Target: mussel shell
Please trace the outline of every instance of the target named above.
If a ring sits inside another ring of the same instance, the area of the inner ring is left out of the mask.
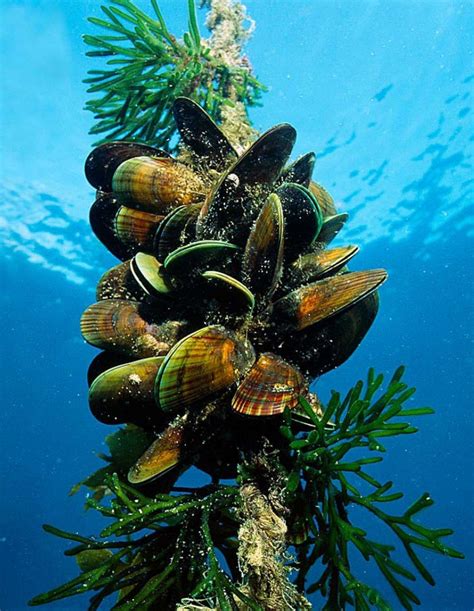
[[[345,224],[348,218],[348,213],[341,213],[331,216],[325,217],[320,231],[316,241],[318,248],[324,248],[332,241],[341,230]]]
[[[310,183],[316,159],[315,153],[311,152],[302,156],[285,169],[282,174],[280,180],[283,182],[296,183],[308,187]]]
[[[224,238],[237,243],[242,243],[242,235],[246,235],[246,226],[250,226],[256,216],[254,201],[268,195],[271,186],[278,178],[292,150],[296,137],[296,133],[293,127],[287,124],[281,124],[264,133],[221,177],[214,190],[208,197],[202,208],[197,228],[198,235],[201,239],[208,238]]]
[[[239,250],[237,246],[228,242],[217,240],[203,240],[190,243],[175,250],[166,257],[163,265],[167,274],[180,278],[191,278],[197,274],[207,269],[219,266],[225,266],[232,254]]]
[[[154,252],[159,261],[162,263],[171,252],[195,239],[195,225],[201,208],[200,203],[178,207],[171,211],[162,221],[155,236],[154,245]]]
[[[293,338],[286,340],[281,347],[281,353],[287,358],[293,359],[303,371],[307,372],[308,376],[315,378],[339,366],[347,360],[357,348],[369,330],[377,314],[379,301],[377,292],[374,292],[343,312],[316,325],[309,327],[304,331],[298,334],[298,339],[296,343]]]
[[[162,265],[154,256],[143,253],[138,253],[132,260],[130,265],[131,273],[139,287],[148,295],[160,298],[164,298],[168,296],[172,288],[167,278]]]
[[[121,353],[137,358],[144,358],[166,354],[179,338],[183,336],[186,326],[184,322],[174,321],[158,322],[159,314],[159,308],[151,308],[139,302],[114,299],[109,299],[91,305],[83,314],[81,320],[81,331],[84,338],[87,342],[99,348]]]
[[[360,248],[351,245],[337,248],[320,250],[300,256],[292,265],[293,270],[298,276],[300,283],[312,281],[323,278],[329,275],[333,275],[342,269],[358,252]]]
[[[103,194],[97,198],[90,210],[90,223],[94,232],[111,253],[121,260],[129,259],[140,250],[147,252],[153,252],[153,244],[156,231],[164,217],[160,215],[141,211],[121,205],[117,198],[112,194]]]
[[[293,409],[298,403],[299,397],[305,390],[305,381],[300,372],[276,355],[269,353],[263,353],[258,359],[238,387],[231,404],[233,410],[242,415],[258,417],[265,416],[275,416],[283,413],[286,407]]]
[[[252,364],[254,359],[254,351],[248,342],[240,340],[231,332],[220,326],[211,326],[199,330],[189,335],[176,344],[165,359],[156,378],[155,389],[155,399],[161,410],[172,412],[203,404],[232,386]]]
[[[103,351],[94,357],[89,366],[87,374],[87,381],[89,388],[97,377],[106,371],[114,367],[128,363],[129,359],[127,356],[107,351]]]
[[[184,143],[188,146],[199,156],[203,158],[208,167],[220,171],[233,160],[237,157],[237,153],[225,135],[208,114],[194,101],[185,97],[177,97],[173,105],[173,112],[177,128]]]
[[[326,278],[302,287],[288,294],[274,303],[272,316],[275,321],[286,322],[291,329],[302,330],[334,315],[353,305],[378,288],[387,278],[386,270],[369,270],[358,272],[350,272]]]
[[[122,162],[128,159],[141,156],[160,157],[167,157],[171,156],[167,152],[157,148],[136,142],[115,141],[102,144],[95,148],[88,156],[85,163],[85,174],[88,181],[93,187],[104,192],[108,192],[112,191],[112,179],[116,169]]]
[[[181,462],[184,450],[187,413],[177,417],[157,438],[146,451],[131,468],[128,474],[128,479],[131,484],[141,484],[163,475]]]
[[[284,246],[284,222],[282,204],[277,194],[271,194],[266,201],[260,212],[248,238],[243,257],[242,266],[242,279],[252,292],[258,297],[264,296],[269,298],[275,290],[281,275],[283,262]]]
[[[316,200],[309,190],[304,186],[293,183],[285,183],[275,191],[281,199],[285,224],[285,257],[286,261],[290,261],[296,258],[300,254],[306,251],[309,247],[317,238],[323,224],[323,220],[321,211]]]
[[[116,366],[100,374],[93,382],[89,391],[89,405],[92,413],[101,422],[107,424],[134,423],[144,427],[163,420],[163,416],[159,411],[154,400],[154,386],[156,375],[164,357],[151,357]]]
[[[125,205],[160,214],[168,213],[171,208],[182,205],[186,205],[203,201],[206,194],[202,181],[196,173],[185,165],[171,158],[155,158],[142,156],[126,160],[115,171],[112,182],[113,191],[117,198]]]
[[[130,261],[126,261],[104,272],[97,285],[96,292],[97,301],[109,299],[119,299],[136,301],[140,301],[144,299],[146,295],[142,288],[138,285],[130,269]]]
[[[333,198],[323,186],[313,181],[310,180],[309,189],[316,198],[319,206],[322,212],[324,218],[336,215],[337,211]]]
[[[234,313],[240,313],[247,314],[253,311],[255,303],[255,298],[251,291],[242,283],[235,278],[227,274],[218,271],[211,270],[203,272],[202,276],[206,282],[205,293],[207,299],[216,299],[220,305],[219,309],[225,313],[230,310]]]

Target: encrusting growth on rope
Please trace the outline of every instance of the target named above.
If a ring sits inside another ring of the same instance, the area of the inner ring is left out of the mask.
[[[206,23],[211,35],[207,41],[210,48],[212,57],[228,67],[229,71],[237,69],[251,75],[252,67],[248,58],[243,52],[243,48],[252,35],[255,28],[255,23],[247,14],[245,5],[235,0],[210,0]],[[236,99],[234,86],[229,84],[228,99],[232,100],[233,104],[226,105],[221,108],[222,129],[240,153],[244,149],[257,137],[258,133],[250,124],[244,103]]]
[[[257,468],[261,473],[264,469],[264,476],[274,480],[266,493],[261,489],[267,487],[251,480],[240,486],[241,506],[240,514],[242,521],[238,534],[238,563],[244,579],[248,584],[248,595],[266,610],[281,611],[304,609],[311,609],[311,605],[289,580],[289,569],[286,565],[287,533],[288,529],[284,516],[287,512],[283,502],[285,491],[285,482],[279,478],[274,479],[272,469],[259,457],[253,461],[258,463]]]

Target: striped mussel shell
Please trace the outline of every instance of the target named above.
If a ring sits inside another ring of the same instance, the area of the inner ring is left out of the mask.
[[[310,326],[329,318],[355,304],[377,289],[387,278],[386,270],[369,270],[358,272],[349,272],[326,278],[301,287],[293,291],[273,304],[272,318],[276,323],[287,324],[290,329],[301,331]]]
[[[154,240],[156,232],[164,216],[160,214],[138,210],[121,204],[114,194],[109,193],[100,195],[95,201],[90,210],[90,223],[96,235],[113,255],[122,260],[130,259],[139,251],[152,253],[154,248]]]
[[[154,253],[158,260],[163,262],[169,254],[178,248],[187,244],[195,240],[196,222],[200,212],[201,204],[192,204],[180,206],[172,210],[163,220],[160,224],[155,236],[153,246]]]
[[[311,379],[321,376],[344,363],[354,352],[367,334],[375,319],[378,310],[379,300],[378,293],[376,290],[352,306],[320,323],[309,327],[298,333],[297,341],[292,337],[288,336],[280,345],[280,354],[298,364],[299,368]]]
[[[186,426],[188,418],[188,414],[184,414],[176,417],[158,436],[145,452],[130,469],[128,475],[129,482],[133,484],[142,484],[163,475],[179,464],[183,457],[185,448],[186,434]]]
[[[106,193],[112,191],[112,180],[115,172],[121,163],[129,159],[136,157],[145,156],[163,158],[170,158],[169,154],[162,150],[148,145],[135,142],[116,141],[102,144],[95,148],[88,156],[85,163],[85,175],[90,184],[96,189]]]
[[[113,192],[120,201],[126,205],[158,214],[167,213],[172,208],[182,205],[187,205],[204,201],[207,191],[199,175],[187,166],[171,158],[146,157],[142,156],[129,159],[120,164],[113,175],[112,184]]]
[[[131,270],[131,261],[126,261],[104,272],[97,285],[96,292],[96,297],[97,301],[109,299],[115,299],[135,301],[141,301],[146,298],[146,294],[142,287],[138,284]]]
[[[255,358],[253,349],[249,342],[239,338],[232,332],[221,326],[210,326],[198,330],[179,341],[167,355],[158,373],[155,384],[155,401],[164,412],[174,412],[204,404],[234,385],[252,364]]]
[[[232,409],[239,414],[258,417],[281,415],[286,408],[292,409],[298,404],[299,398],[305,391],[306,383],[301,373],[295,368],[278,356],[270,353],[265,353],[261,355],[240,384],[231,402]]]
[[[125,354],[131,357],[142,358],[166,354],[170,349],[185,332],[186,323],[180,321],[166,320],[160,321],[155,307],[151,308],[140,302],[117,299],[108,299],[94,304],[88,307],[81,318],[81,331],[84,338],[87,342],[99,348]]]

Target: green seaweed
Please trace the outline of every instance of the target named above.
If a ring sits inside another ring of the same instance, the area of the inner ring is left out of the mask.
[[[100,136],[98,143],[114,139],[141,141],[171,151],[175,149],[175,126],[170,108],[173,100],[182,95],[195,99],[215,120],[221,120],[221,107],[239,102],[246,108],[258,105],[264,86],[253,76],[248,68],[228,64],[213,55],[212,48],[200,35],[194,0],[188,0],[188,30],[180,40],[170,33],[156,0],[152,0],[153,17],[140,10],[129,0],[111,0],[110,6],[102,6],[103,18],[90,17],[88,22],[107,33],[85,34],[84,41],[92,49],[86,52],[89,57],[105,59],[106,67],[90,70],[84,82],[89,86],[87,91],[93,96],[85,105],[94,115],[95,123],[89,133]]]
[[[391,609],[376,588],[362,581],[354,568],[360,565],[352,559],[353,551],[375,563],[403,608],[409,610],[421,602],[408,584],[415,580],[414,571],[393,558],[395,546],[375,541],[351,519],[352,507],[359,507],[369,512],[393,532],[414,568],[424,580],[434,586],[434,580],[415,549],[419,548],[454,558],[464,558],[461,553],[443,543],[442,539],[452,534],[451,529],[426,527],[418,519],[418,513],[434,504],[427,492],[398,515],[381,508],[401,499],[404,493],[392,491],[393,482],[380,483],[369,471],[371,465],[382,461],[386,449],[380,441],[387,437],[412,434],[418,431],[407,419],[434,413],[430,407],[414,408],[407,405],[415,390],[402,381],[403,367],[395,372],[386,389],[382,391],[383,377],[370,370],[365,384],[360,380],[343,399],[334,391],[322,417],[317,417],[303,398],[300,403],[315,427],[312,431],[298,432],[288,412],[281,427],[283,441],[278,448],[267,446],[266,454],[279,472],[285,474],[287,522],[291,524],[295,515],[303,518],[306,540],[293,544],[295,558],[286,561],[293,573],[295,584],[302,593],[320,592],[326,600],[325,609],[342,609],[350,606],[362,611],[374,608]],[[91,597],[89,609],[97,609],[105,597],[120,594],[113,609],[174,608],[182,599],[202,599],[213,608],[237,610],[239,600],[250,609],[263,608],[249,597],[238,568],[237,553],[242,504],[239,487],[256,478],[250,457],[243,457],[238,481],[234,485],[212,484],[199,488],[175,489],[168,494],[159,493],[149,497],[128,484],[117,473],[105,474],[102,484],[107,487],[110,499],[105,505],[92,496],[86,504],[110,521],[98,537],[84,537],[49,526],[44,527],[47,532],[78,544],[64,553],[77,558],[81,574],[67,583],[33,599],[30,605],[38,605],[87,592],[97,592]],[[316,580],[314,568],[320,566]],[[360,448],[367,452],[361,458]]]

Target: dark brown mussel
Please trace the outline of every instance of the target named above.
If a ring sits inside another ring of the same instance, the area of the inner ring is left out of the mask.
[[[87,376],[87,381],[89,388],[96,378],[107,370],[117,366],[128,363],[131,360],[127,356],[113,352],[107,351],[103,351],[96,355],[89,365]]]
[[[155,236],[153,249],[155,255],[160,262],[164,262],[165,258],[174,250],[190,242],[195,239],[196,223],[201,208],[200,203],[178,207],[171,211],[162,221]]]
[[[177,128],[184,143],[195,153],[202,158],[209,168],[221,171],[237,157],[237,153],[225,135],[208,114],[194,101],[185,97],[178,97],[173,104],[173,112]]]
[[[97,301],[109,299],[119,299],[137,301],[141,301],[146,297],[146,293],[136,281],[131,271],[130,261],[126,261],[104,272],[97,285],[96,294]]]
[[[252,364],[255,358],[253,349],[247,341],[238,339],[235,334],[219,326],[210,326],[199,330],[189,335],[176,344],[166,357],[157,376],[155,386],[155,400],[163,411],[174,412],[205,403],[234,384]]]
[[[121,353],[137,358],[142,358],[166,354],[179,338],[183,336],[186,326],[184,322],[167,320],[159,323],[159,313],[156,307],[152,308],[139,302],[114,299],[109,299],[94,304],[88,307],[81,317],[81,331],[84,338],[87,342],[99,348]]]
[[[298,335],[298,343],[293,338],[285,340],[281,348],[282,354],[298,363],[300,368],[313,378],[317,377],[339,366],[349,358],[359,345],[369,330],[377,314],[379,301],[377,291],[369,295],[348,309],[316,325],[309,327]]]
[[[112,191],[112,179],[115,171],[122,162],[134,157],[145,156],[165,158],[170,156],[168,153],[160,149],[140,143],[134,142],[117,141],[102,144],[95,148],[89,155],[86,160],[85,167],[85,174],[88,181],[92,186],[101,191],[106,192]]]
[[[156,376],[164,357],[152,357],[118,365],[102,373],[93,381],[89,390],[89,404],[91,411],[98,420],[106,424],[132,423],[142,426],[149,427],[163,422],[163,415],[159,410],[154,400],[154,385]]]
[[[284,222],[282,205],[279,196],[272,193],[265,202],[250,233],[244,252],[242,264],[242,280],[257,297],[270,297],[274,291],[281,276],[285,243],[284,242]]]
[[[341,213],[331,216],[325,217],[319,234],[316,241],[317,248],[324,248],[332,241],[341,230],[347,221],[349,215],[346,213]]]
[[[283,413],[286,408],[292,409],[298,404],[299,396],[305,392],[305,380],[299,371],[279,357],[270,353],[263,353],[258,359],[238,387],[231,404],[234,411],[245,416],[275,416]]]
[[[332,197],[324,187],[316,182],[310,180],[309,189],[315,197],[322,212],[324,218],[336,215],[337,211],[334,201]]]
[[[329,275],[333,275],[339,271],[356,255],[359,250],[358,246],[349,246],[339,247],[331,249],[320,250],[300,256],[291,266],[295,276],[299,280],[299,284],[312,281],[323,278]]]
[[[285,169],[282,173],[280,180],[280,182],[296,183],[308,187],[310,183],[316,159],[315,153],[310,152],[302,156]]]
[[[203,201],[207,192],[200,177],[187,166],[171,158],[159,158],[142,156],[129,159],[123,162],[115,171],[112,182],[113,191],[117,198],[125,205],[160,214],[164,214],[174,207],[196,203]]]
[[[177,416],[173,422],[162,432],[146,451],[131,468],[128,474],[128,479],[131,484],[142,484],[163,475],[179,464],[183,457],[185,451],[187,414]]]
[[[276,190],[282,203],[283,213],[285,224],[285,260],[288,262],[295,259],[299,255],[306,251],[317,238],[323,224],[323,219],[321,211],[315,198],[307,188],[301,185],[294,183],[285,183]]]
[[[353,305],[377,289],[387,278],[386,270],[368,270],[359,272],[351,272],[329,277],[315,282],[295,290],[274,303],[272,317],[277,324],[283,323],[288,325],[289,329],[302,330],[334,315]]]
[[[156,231],[164,217],[162,215],[141,211],[123,206],[113,194],[103,194],[95,201],[90,210],[90,222],[94,232],[111,253],[121,260],[130,259],[137,251],[153,252],[153,244]]]
[[[243,235],[248,236],[246,228],[256,219],[255,203],[268,195],[271,186],[280,175],[294,145],[296,133],[293,127],[287,124],[281,124],[264,133],[222,176],[203,206],[197,228],[199,238],[224,238],[241,244]]]
[[[205,306],[207,310],[211,309],[211,302],[216,301],[216,319],[212,322],[216,322],[218,318],[222,322],[231,323],[228,317],[229,313],[236,315],[246,315],[251,313],[255,304],[255,298],[251,291],[242,283],[235,278],[225,273],[213,270],[210,270],[202,273],[202,278],[204,282]]]

